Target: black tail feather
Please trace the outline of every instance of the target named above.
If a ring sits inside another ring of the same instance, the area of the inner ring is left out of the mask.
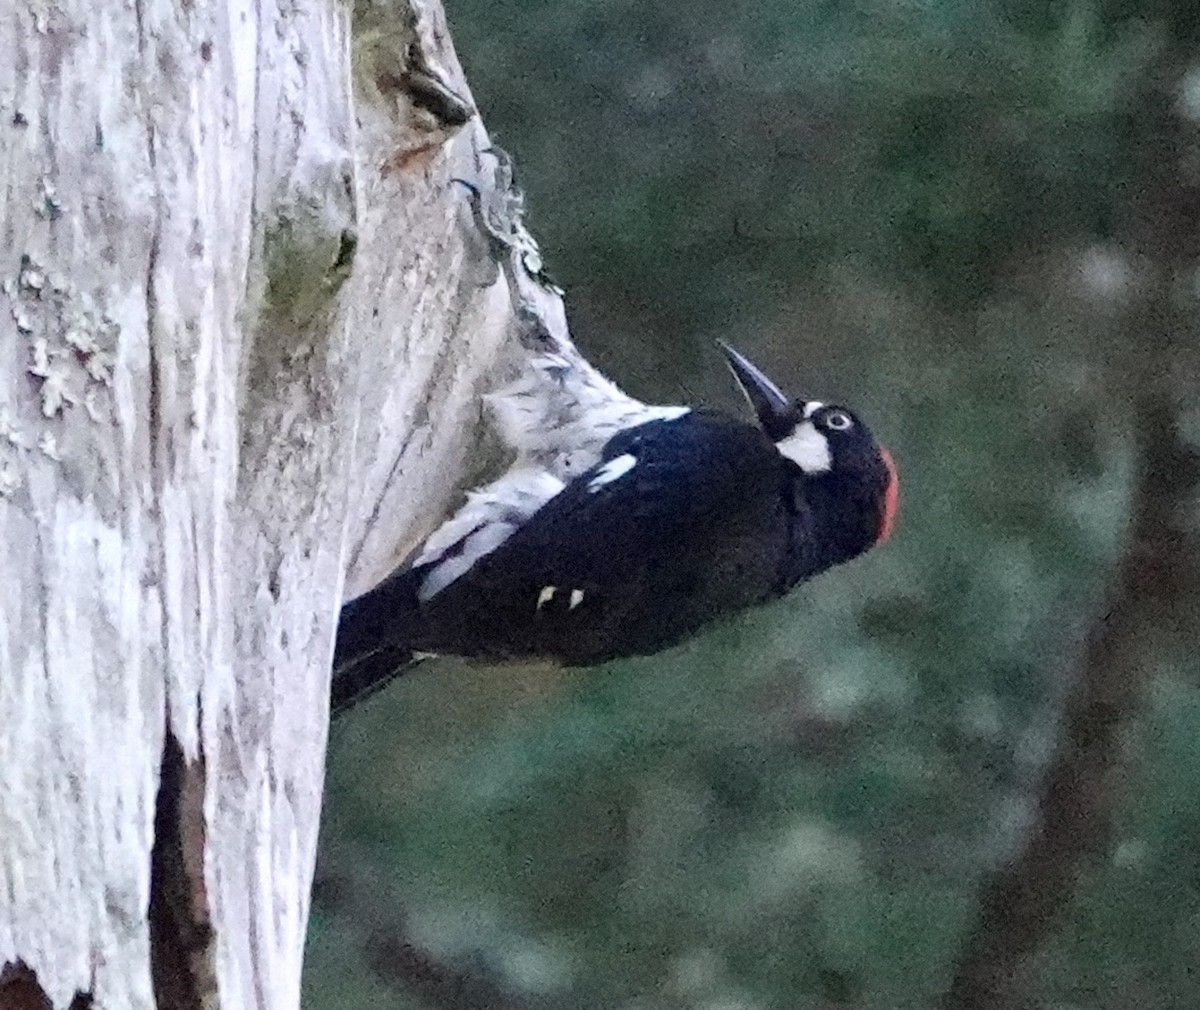
[[[412,638],[417,626],[416,578],[407,570],[390,576],[369,592],[345,604],[339,616],[334,655],[331,691],[331,716],[336,717],[377,692],[415,665],[412,656]]]
[[[364,701],[372,697],[419,664],[420,660],[415,658],[408,649],[385,647],[375,653],[362,657],[355,662],[341,669],[335,669],[331,684],[330,712],[331,718],[336,719]]]

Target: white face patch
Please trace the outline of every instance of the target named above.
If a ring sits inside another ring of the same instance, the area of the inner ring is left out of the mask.
[[[796,427],[793,433],[775,444],[781,454],[794,462],[807,474],[816,474],[828,472],[832,466],[832,457],[827,437],[818,431],[812,421],[806,420]],[[822,405],[817,404],[814,410]]]
[[[634,455],[627,453],[616,457],[603,465],[588,484],[588,493],[594,493],[598,491],[604,486],[618,479],[633,469],[637,461]]]
[[[804,418],[809,419],[814,415],[816,411],[826,405],[820,401],[810,401],[804,404],[803,413]]]

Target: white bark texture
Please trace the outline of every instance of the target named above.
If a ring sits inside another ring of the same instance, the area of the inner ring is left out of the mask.
[[[453,177],[478,178],[487,136],[454,97],[468,95],[437,0],[360,1],[355,11],[334,0],[0,0],[0,479],[0,1007],[296,1007],[323,778],[330,647],[347,564],[353,592],[380,578],[444,513],[478,461],[479,401],[511,357],[512,307]]]

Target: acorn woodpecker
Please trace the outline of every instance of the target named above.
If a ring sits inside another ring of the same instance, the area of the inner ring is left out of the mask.
[[[341,610],[334,660],[333,709],[338,712],[401,673],[405,659],[415,651],[491,659],[548,658],[569,665],[590,665],[621,657],[650,654],[680,642],[712,621],[786,594],[794,586],[887,540],[897,513],[898,485],[894,463],[859,417],[844,406],[788,397],[746,357],[722,343],[729,366],[756,415],[757,425],[708,409],[648,406],[626,395],[582,360],[552,354],[534,358],[519,381],[488,398],[502,435],[518,456],[502,478],[468,494],[466,504],[427,539],[410,562]]]

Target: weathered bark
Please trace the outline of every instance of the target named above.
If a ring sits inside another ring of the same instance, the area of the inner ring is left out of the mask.
[[[503,352],[512,312],[504,284],[492,276],[453,176],[475,178],[486,139],[474,120],[437,0],[347,10],[333,0],[280,3],[69,0],[53,5],[0,0],[0,454],[0,782],[0,1007],[295,1007],[321,796],[330,646],[348,558],[353,590],[379,577],[441,514],[464,479],[481,390]]]

